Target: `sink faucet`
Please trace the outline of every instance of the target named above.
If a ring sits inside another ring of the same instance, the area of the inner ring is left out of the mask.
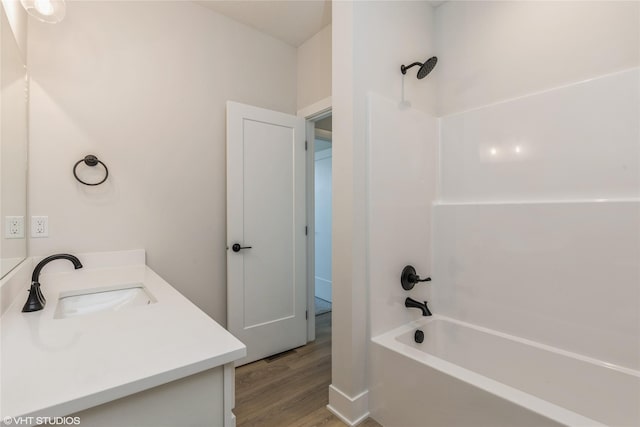
[[[405,307],[412,308],[417,308],[421,310],[423,316],[431,316],[432,314],[428,308],[427,305],[427,301],[424,301],[424,303],[422,303],[413,299],[409,297],[408,296],[405,300]]]
[[[45,258],[37,264],[33,272],[31,285],[28,298],[21,312],[30,312],[42,310],[46,304],[46,300],[40,289],[39,276],[43,267],[50,262],[59,259],[66,259],[73,263],[75,270],[83,267],[78,258],[69,254],[55,254]]]

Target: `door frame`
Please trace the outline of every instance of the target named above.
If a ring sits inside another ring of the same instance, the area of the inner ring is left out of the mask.
[[[314,156],[315,134],[315,122],[324,118],[332,114],[332,97],[327,97],[317,102],[298,111],[296,116],[305,118],[307,148],[306,155],[307,166],[306,171],[307,198],[306,203],[308,231],[307,247],[307,342],[315,341],[315,230],[315,163]]]

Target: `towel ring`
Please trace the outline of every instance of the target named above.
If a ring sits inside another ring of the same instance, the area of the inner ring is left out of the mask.
[[[109,173],[107,166],[94,155],[87,155],[82,159],[75,163],[73,170],[74,177],[81,183],[88,186],[95,186],[99,185],[103,183],[107,180]],[[78,165],[83,162],[88,166],[93,167],[99,164],[103,166],[105,170],[105,174],[104,178],[100,181],[95,183],[88,183],[80,179],[77,174],[77,169]]]

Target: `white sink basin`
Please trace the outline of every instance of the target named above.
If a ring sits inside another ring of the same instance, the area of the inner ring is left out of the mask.
[[[142,284],[129,284],[110,287],[66,292],[60,295],[54,315],[54,318],[58,319],[79,316],[101,312],[110,311],[117,311],[138,306],[148,305],[156,302],[156,300]]]

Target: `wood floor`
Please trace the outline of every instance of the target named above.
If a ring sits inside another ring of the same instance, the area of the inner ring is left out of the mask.
[[[331,382],[331,312],[316,317],[316,340],[307,345],[283,354],[242,366],[236,369],[236,403],[234,412],[237,418],[237,427],[257,426],[262,427],[312,427],[316,426],[335,427],[346,425],[326,409],[328,402],[328,387]],[[360,426],[367,427],[381,427],[373,419],[368,419]]]

